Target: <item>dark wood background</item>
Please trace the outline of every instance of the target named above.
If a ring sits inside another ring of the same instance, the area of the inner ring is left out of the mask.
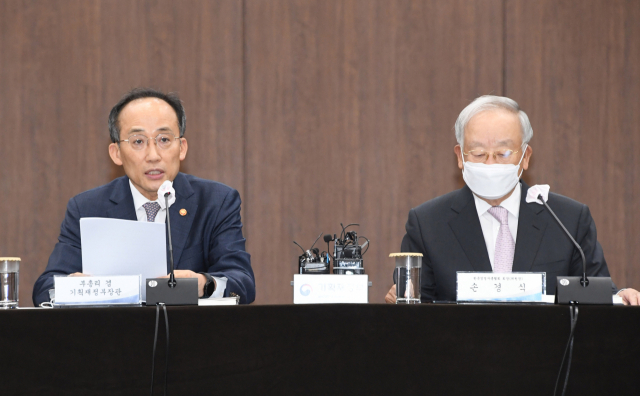
[[[107,113],[121,95],[136,85],[178,92],[185,103],[190,151],[182,170],[197,176],[221,181],[239,190],[243,200],[243,222],[257,282],[257,304],[291,303],[291,281],[299,251],[292,240],[308,247],[319,233],[339,233],[339,223],[360,222],[359,233],[372,240],[364,262],[372,284],[370,302],[381,302],[391,283],[392,264],[387,255],[399,249],[409,208],[463,185],[453,152],[453,124],[460,110],[477,96],[489,93],[508,96],[518,101],[530,117],[534,129],[532,166],[524,178],[530,183],[550,184],[552,190],[589,204],[616,284],[639,287],[640,183],[640,13],[640,1],[582,0],[480,0],[474,1],[342,0],[199,0],[167,1],[0,0],[0,187],[0,256],[22,256],[20,304],[29,307],[33,282],[43,270],[56,239],[68,199],[80,192],[104,184],[123,173],[108,159]]]

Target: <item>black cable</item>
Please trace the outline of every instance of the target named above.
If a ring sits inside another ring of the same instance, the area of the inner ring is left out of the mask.
[[[350,227],[351,226],[359,226],[359,224],[357,223],[351,223],[344,227],[342,223],[340,223],[342,230],[340,239],[343,239],[343,237],[345,234],[346,229]]]
[[[304,255],[306,252],[302,247],[301,245],[300,245],[295,241],[292,242],[302,249]]]
[[[166,396],[167,392],[167,379],[168,375],[169,353],[169,327],[168,316],[166,306],[165,304],[162,304],[163,309],[165,317],[166,333],[166,351],[165,370],[165,374],[164,395]]]
[[[575,330],[578,318],[578,306],[573,303],[569,307],[570,311],[571,329],[568,341],[566,345],[558,375],[554,389],[554,396],[556,395],[557,391],[558,384],[562,373],[562,369],[564,365],[567,356],[567,352],[569,352],[569,358],[567,364],[566,374],[563,389],[562,395],[565,396],[566,389],[568,382],[570,369],[572,358],[574,335]]]
[[[156,350],[157,340],[158,331],[159,317],[159,305],[156,305],[156,309],[155,330],[154,336],[153,351],[152,363],[151,384],[151,390],[150,392],[151,396],[153,396],[154,375],[155,363]]]
[[[321,235],[322,237],[322,232],[321,232],[316,239],[309,250],[312,250],[315,245],[315,242],[316,244],[319,239]]]
[[[153,396],[154,377],[155,365],[156,352],[157,340],[159,324],[159,320],[160,306],[162,306],[164,312],[166,331],[166,349],[165,370],[164,391],[164,395],[166,396],[167,390],[168,367],[169,361],[169,328],[168,315],[165,303],[157,303],[156,306],[156,314],[155,327],[154,338],[153,351],[152,364],[151,387],[150,394]]]
[[[566,373],[562,396],[566,395],[565,394],[568,382],[572,359],[573,346],[575,338],[576,337],[572,336],[570,345],[569,350],[569,356]],[[577,321],[578,315],[578,305],[573,305],[574,309],[570,311],[571,315],[572,333],[574,333]]]
[[[569,377],[570,370],[572,359],[572,353],[573,349],[574,339],[572,339],[570,344],[568,364],[565,377],[565,382],[563,388],[562,396],[564,396],[565,395]]]

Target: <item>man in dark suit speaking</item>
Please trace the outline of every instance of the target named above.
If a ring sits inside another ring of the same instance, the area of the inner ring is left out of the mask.
[[[428,201],[410,211],[401,248],[402,252],[418,252],[423,254],[423,264],[421,276],[421,297],[423,301],[441,300],[456,301],[456,271],[530,272],[546,272],[547,294],[555,294],[556,276],[578,276],[582,274],[582,262],[580,254],[546,208],[535,201],[536,193],[519,178],[527,170],[532,153],[529,143],[533,133],[528,117],[513,100],[504,97],[484,96],[476,99],[461,112],[455,124],[457,144],[454,149],[466,186],[461,189]],[[597,240],[596,227],[587,206],[558,194],[550,193],[547,202],[582,248],[586,257],[588,276],[610,276],[601,245]],[[640,294],[633,289],[623,289],[618,293],[626,304],[638,305]],[[395,284],[384,299],[389,303],[396,303],[396,288]]]
[[[44,272],[34,284],[33,301],[35,305],[48,301],[54,275],[82,276],[82,264],[79,220],[84,217],[99,217],[164,223],[167,215],[163,199],[156,193],[164,181],[172,181],[175,192],[175,201],[169,201],[176,278],[198,278],[199,297],[240,296],[240,303],[252,303],[255,298],[255,282],[249,255],[246,251],[240,215],[241,200],[237,191],[220,183],[202,179],[179,172],[180,164],[186,157],[188,145],[184,136],[186,124],[185,111],[178,96],[149,89],[135,89],[124,96],[113,108],[109,117],[109,131],[112,142],[109,146],[109,154],[115,164],[123,167],[126,175],[102,186],[77,195],[69,201],[59,238]]]

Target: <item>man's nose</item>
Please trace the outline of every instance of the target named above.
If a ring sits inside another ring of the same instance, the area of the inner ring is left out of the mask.
[[[495,158],[495,156],[493,152],[489,153],[488,152],[488,157],[485,162],[485,164],[489,165],[494,164],[498,163],[497,162]]]
[[[154,139],[150,139],[148,140],[147,149],[147,154],[146,159],[149,161],[156,161],[160,159],[161,158],[160,156],[159,149],[157,145],[157,141]]]

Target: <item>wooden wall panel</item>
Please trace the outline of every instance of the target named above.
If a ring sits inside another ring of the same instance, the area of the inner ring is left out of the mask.
[[[633,260],[640,252],[634,240],[640,231],[637,175],[640,156],[633,155],[639,146],[640,4],[636,1],[527,1],[513,0],[469,1],[405,0],[254,0],[52,1],[0,0],[0,105],[1,135],[0,255],[22,256],[21,305],[30,305],[31,285],[44,267],[55,242],[67,200],[79,192],[105,183],[123,173],[108,160],[106,119],[109,109],[127,89],[143,85],[178,92],[186,104],[190,152],[182,170],[202,177],[222,181],[240,190],[243,200],[243,220],[257,282],[257,303],[290,303],[293,294],[289,284],[299,252],[292,239],[308,247],[319,233],[338,233],[340,222],[361,222],[360,233],[373,241],[364,262],[373,282],[371,302],[380,302],[391,283],[392,263],[386,255],[399,249],[409,208],[463,185],[453,154],[453,123],[460,110],[479,94],[505,94],[517,100],[530,115],[534,129],[534,157],[526,181],[551,184],[553,190],[589,204],[615,280],[621,285],[640,286],[640,271]]]
[[[292,292],[289,282],[297,269],[296,257],[300,254],[292,239],[308,248],[319,233],[338,233],[342,222],[360,222],[359,233],[371,239],[371,248],[365,256],[366,270],[373,282],[369,301],[381,303],[390,285],[393,266],[387,255],[399,250],[409,209],[460,186],[461,178],[453,154],[454,139],[453,124],[460,110],[478,95],[502,91],[503,1],[277,1],[246,1],[245,6],[245,73],[247,184],[245,197],[248,207],[246,231],[258,287],[257,303],[291,303]]]
[[[0,0],[0,118],[2,122],[0,211],[3,220],[0,229],[0,256],[22,256],[20,304],[30,306],[32,285],[43,270],[55,243],[68,199],[80,192],[101,185],[122,174],[121,170],[111,163],[107,151],[108,142],[107,117],[109,110],[126,91],[137,86],[150,86],[179,93],[185,104],[188,119],[186,135],[190,144],[190,151],[182,169],[195,175],[224,182],[243,192],[242,45],[242,4],[241,0],[211,1],[202,0],[170,1],[32,1]]]
[[[640,2],[634,1],[521,1],[509,0],[507,4],[506,33],[506,95],[518,101],[530,117],[534,129],[532,166],[527,178],[533,183],[550,184],[551,190],[573,198],[589,205],[599,231],[598,235],[615,282],[620,286],[640,287],[640,270],[638,264],[640,246],[637,242],[640,231],[640,100]]]

